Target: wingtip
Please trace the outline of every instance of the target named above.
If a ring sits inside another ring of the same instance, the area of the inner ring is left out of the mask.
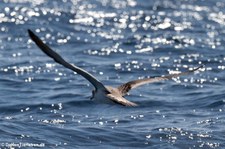
[[[29,29],[27,30],[30,37],[31,37],[35,34]]]
[[[205,67],[205,65],[203,64],[198,67],[197,66],[197,70]]]
[[[29,36],[35,43],[39,40],[39,36],[38,38],[37,36],[32,30],[28,29],[27,29]]]
[[[203,64],[197,67],[198,68],[193,69],[193,72],[205,67],[205,65]]]

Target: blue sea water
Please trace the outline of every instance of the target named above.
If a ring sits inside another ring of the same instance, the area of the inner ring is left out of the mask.
[[[79,0],[59,0],[55,1],[33,0],[1,0],[0,5],[0,148],[112,148],[140,148],[163,149],[193,149],[197,148],[216,149],[225,148],[225,76],[225,8],[225,0],[178,0],[91,0],[87,1]],[[159,76],[184,71],[203,64],[206,66],[196,73],[171,80],[145,85],[131,91],[126,98],[138,104],[138,107],[124,107],[119,105],[101,104],[90,101],[92,87],[90,83],[82,77],[58,64],[41,52],[38,48],[28,37],[27,29],[31,29],[69,62],[75,64],[93,74],[106,85],[117,86],[128,81],[148,77]]]

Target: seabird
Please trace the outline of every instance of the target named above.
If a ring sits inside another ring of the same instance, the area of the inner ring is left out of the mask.
[[[150,83],[156,82],[164,80],[168,80],[174,78],[184,75],[187,75],[203,67],[203,65],[189,71],[183,72],[177,74],[173,74],[165,76],[150,78],[146,78],[127,82],[127,83],[123,84],[116,88],[110,86],[106,86],[104,85],[97,79],[91,74],[81,68],[69,63],[62,58],[59,54],[54,51],[46,44],[36,35],[30,30],[28,28],[28,32],[30,37],[43,52],[50,57],[56,62],[84,77],[86,79],[94,86],[94,90],[92,91],[92,95],[91,100],[94,100],[99,102],[108,103],[116,103],[125,106],[137,106],[137,104],[126,99],[124,97],[130,90],[145,84]]]

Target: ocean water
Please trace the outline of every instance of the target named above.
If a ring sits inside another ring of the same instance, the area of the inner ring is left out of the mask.
[[[193,149],[197,148],[212,149],[218,149],[225,148],[225,53],[225,0],[214,0],[157,0],[153,1],[145,0],[59,0],[55,1],[33,0],[1,0],[0,5],[0,148],[109,148],[140,148],[163,149]],[[138,104],[138,107],[124,107],[119,105],[101,104],[90,101],[91,91],[94,87],[82,77],[58,64],[41,52],[38,48],[28,37],[27,29],[31,29],[69,62],[81,67],[94,75],[106,85],[117,86],[128,81],[148,77],[159,76],[191,69],[203,64],[206,66],[196,73],[171,80],[145,85],[131,91],[126,98]]]

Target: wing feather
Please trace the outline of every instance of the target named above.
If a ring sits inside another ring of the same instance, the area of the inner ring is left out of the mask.
[[[30,37],[43,52],[50,57],[56,62],[62,65],[67,68],[72,70],[76,72],[85,78],[91,83],[92,83],[96,90],[100,88],[106,89],[105,88],[105,86],[98,80],[92,75],[86,71],[80,68],[65,61],[59,54],[54,51],[47,45],[36,35],[30,30],[28,30],[29,35]]]
[[[129,92],[132,89],[140,86],[145,84],[152,83],[164,80],[168,80],[174,78],[185,75],[187,75],[194,72],[203,67],[203,65],[200,66],[194,69],[189,71],[183,72],[176,74],[169,75],[160,77],[148,78],[146,78],[138,80],[131,81],[124,84],[118,87],[119,92],[123,95],[122,96],[126,95],[128,91]]]

